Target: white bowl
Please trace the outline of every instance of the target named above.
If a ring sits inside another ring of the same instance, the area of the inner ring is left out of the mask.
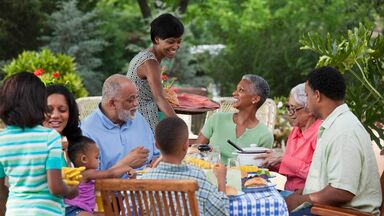
[[[260,167],[262,163],[263,159],[264,158],[257,158],[258,155],[265,153],[266,150],[270,150],[267,148],[262,147],[258,147],[254,144],[251,144],[250,147],[244,148],[242,149],[246,152],[242,152],[238,151],[232,153],[235,154],[236,154],[238,159],[241,166],[246,165],[252,165]]]

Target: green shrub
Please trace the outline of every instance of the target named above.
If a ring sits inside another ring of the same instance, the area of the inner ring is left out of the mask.
[[[88,95],[88,93],[84,87],[82,83],[81,79],[75,70],[75,65],[72,57],[66,55],[60,54],[53,54],[49,49],[45,49],[40,52],[30,51],[25,51],[19,55],[16,59],[13,59],[10,63],[5,65],[3,70],[5,71],[5,78],[6,78],[15,73],[26,71],[27,72],[33,72],[40,77],[40,78],[46,85],[51,83],[62,84],[66,86],[76,97],[83,97]]]
[[[384,87],[383,83],[384,79],[384,37],[380,34],[375,38],[372,37],[373,31],[371,27],[367,28],[361,23],[358,28],[351,29],[345,34],[338,37],[328,33],[326,37],[322,35],[310,33],[299,40],[302,45],[301,49],[305,50],[309,50],[319,55],[319,59],[317,63],[317,67],[326,66],[333,66],[339,69],[341,72],[346,74],[347,82],[347,89],[346,102],[354,113],[361,121],[371,136],[371,139],[382,149],[383,147],[380,142],[380,139],[384,139],[384,129],[382,126],[384,115],[383,109],[384,105]]]

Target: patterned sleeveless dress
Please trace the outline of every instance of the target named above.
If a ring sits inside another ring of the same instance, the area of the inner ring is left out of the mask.
[[[130,62],[127,74],[127,77],[135,83],[138,89],[139,112],[143,115],[150,125],[153,132],[159,122],[158,115],[158,108],[153,97],[148,81],[142,79],[138,76],[137,71],[138,67],[142,65],[146,60],[152,59],[157,60],[154,54],[147,49],[137,54]]]

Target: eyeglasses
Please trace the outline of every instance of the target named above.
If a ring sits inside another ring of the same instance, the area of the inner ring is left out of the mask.
[[[289,115],[293,115],[298,111],[304,108],[304,106],[298,107],[293,107],[289,105],[285,105],[285,107],[287,110]]]

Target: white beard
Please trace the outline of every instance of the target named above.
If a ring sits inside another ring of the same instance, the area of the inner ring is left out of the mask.
[[[134,107],[128,110],[123,110],[123,109],[118,111],[117,115],[118,115],[119,120],[126,122],[130,120],[133,120],[136,116],[136,111],[132,114],[132,110],[135,110],[138,108]]]

